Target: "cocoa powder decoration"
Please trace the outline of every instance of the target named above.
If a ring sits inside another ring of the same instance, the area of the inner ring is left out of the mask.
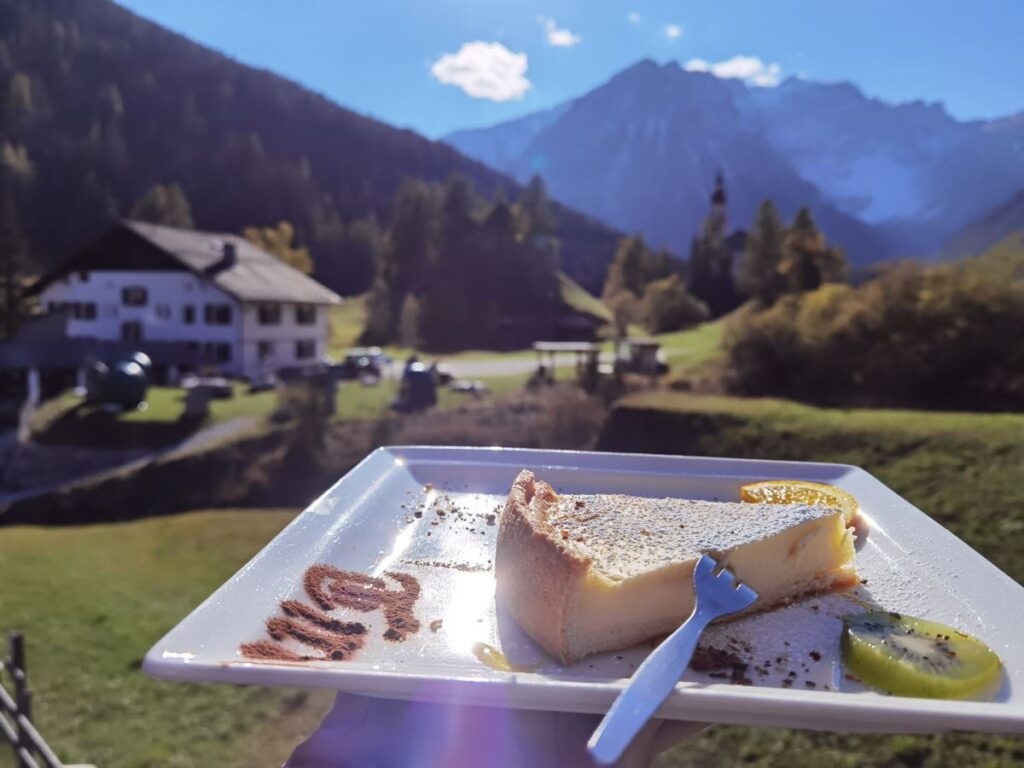
[[[367,627],[359,622],[343,621],[324,612],[340,609],[347,609],[365,613],[382,610],[388,627],[382,636],[389,641],[400,642],[419,631],[420,625],[413,610],[420,593],[420,584],[416,578],[406,573],[387,571],[384,575],[398,583],[399,589],[391,591],[384,579],[327,565],[313,565],[305,572],[303,582],[306,594],[318,608],[297,600],[285,600],[279,605],[284,616],[271,617],[266,623],[267,634],[272,639],[242,644],[240,650],[243,656],[256,660],[277,661],[343,660],[350,658],[364,646],[367,634]],[[294,652],[282,644],[289,638],[316,650],[319,654],[302,654]]]

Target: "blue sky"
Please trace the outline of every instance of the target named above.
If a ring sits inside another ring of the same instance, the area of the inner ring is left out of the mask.
[[[551,106],[599,85],[619,70],[644,57],[710,69],[723,76],[740,76],[767,86],[792,74],[822,81],[850,80],[870,95],[893,101],[940,101],[959,119],[989,118],[1024,111],[1024,0],[774,0],[401,0],[121,0],[126,7],[246,63],[274,70],[360,112],[437,137],[457,128],[491,124]]]

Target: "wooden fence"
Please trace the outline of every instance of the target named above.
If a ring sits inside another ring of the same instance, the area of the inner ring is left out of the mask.
[[[3,685],[4,680],[0,674],[0,734],[13,746],[17,768],[72,768],[64,765],[38,732],[31,721],[31,706],[32,696],[27,677],[24,639],[20,632],[10,632],[9,637],[9,658],[0,658],[0,672],[6,671],[13,682],[14,690],[13,696]]]

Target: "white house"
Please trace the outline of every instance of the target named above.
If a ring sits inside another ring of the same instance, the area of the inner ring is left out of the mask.
[[[342,301],[334,292],[240,237],[228,234],[201,232],[124,220],[40,281],[34,288],[45,312],[66,314],[66,336],[77,339],[110,342],[147,351],[157,365],[180,366],[184,355],[197,368],[214,368],[226,374],[256,379],[285,368],[314,367],[326,353],[329,328],[328,307]],[[159,359],[166,350],[168,360]]]

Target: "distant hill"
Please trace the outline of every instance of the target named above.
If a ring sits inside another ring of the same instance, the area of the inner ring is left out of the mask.
[[[940,256],[951,259],[981,254],[1016,233],[1024,235],[1024,188],[996,207],[969,222],[948,240]]]
[[[437,182],[456,172],[467,175],[488,196],[500,188],[515,196],[518,184],[445,145],[355,113],[270,72],[245,66],[141,18],[107,0],[0,0],[0,78],[5,107],[0,112],[0,143],[5,163],[19,170],[18,206],[38,268],[45,268],[85,242],[156,183],[179,183],[192,205],[196,227],[239,232],[245,226],[291,221],[316,261],[348,258],[344,243],[345,221],[372,214],[386,221],[394,192],[403,178],[413,176]],[[593,290],[599,287],[619,234],[562,206],[555,209],[565,271]]]
[[[716,171],[723,171],[730,195],[729,214],[734,226],[747,227],[760,200],[770,196],[787,215],[798,205],[809,204],[829,238],[844,246],[855,264],[896,256],[932,253],[966,221],[987,211],[1017,190],[1024,175],[1024,115],[987,122],[957,122],[940,105],[917,102],[895,105],[867,97],[851,83],[819,83],[791,78],[774,88],[749,87],[740,82],[644,60],[613,77],[609,82],[557,108],[489,128],[456,132],[445,138],[456,148],[520,179],[540,171],[557,198],[628,231],[637,229],[682,251],[706,214],[706,202]]]

